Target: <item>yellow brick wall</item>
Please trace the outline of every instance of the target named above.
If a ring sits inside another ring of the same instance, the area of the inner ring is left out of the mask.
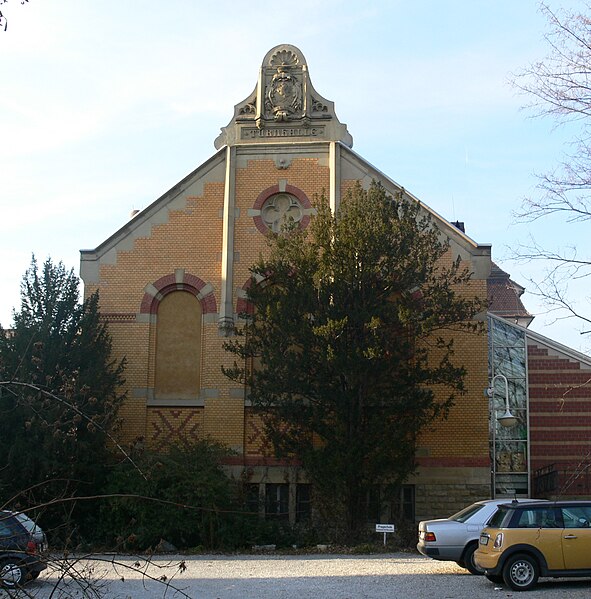
[[[320,195],[323,189],[328,189],[329,183],[329,171],[328,167],[319,166],[317,159],[295,158],[287,170],[278,170],[273,160],[249,160],[246,168],[237,169],[236,176],[236,206],[240,211],[240,218],[236,221],[235,234],[235,249],[239,254],[239,261],[235,263],[234,276],[234,286],[240,289],[249,278],[249,269],[252,264],[257,261],[261,252],[265,253],[266,247],[264,237],[256,228],[252,218],[248,216],[248,209],[252,208],[255,201],[260,193],[267,188],[278,184],[280,180],[286,180],[288,184],[301,189],[313,203],[315,195]]]
[[[238,450],[243,451],[245,432],[244,400],[231,395],[237,389],[221,372],[221,365],[231,366],[234,358],[223,350],[224,338],[219,335],[217,322],[203,323],[203,346],[201,370],[202,389],[214,390],[214,396],[204,398],[204,407],[163,408],[154,406],[147,407],[144,390],[154,388],[155,323],[136,321],[146,286],[180,268],[212,285],[218,309],[221,297],[221,268],[224,183],[205,183],[203,196],[187,196],[185,208],[168,211],[166,222],[152,225],[149,235],[135,239],[132,248],[118,251],[115,264],[101,264],[99,285],[86,286],[85,293],[100,290],[101,312],[107,316],[113,340],[113,353],[116,358],[127,357],[126,384],[128,398],[121,411],[123,423],[119,433],[122,441],[129,442],[140,436],[146,438],[148,445],[161,446],[163,438],[179,440],[190,433],[214,438]],[[305,192],[310,198],[328,187],[328,167],[319,166],[317,159],[295,158],[287,170],[278,170],[273,160],[249,159],[245,167],[236,169],[235,205],[237,212],[234,235],[236,261],[234,265],[234,290],[241,288],[249,277],[249,268],[266,248],[265,238],[256,228],[252,217],[248,213],[261,191],[284,180]],[[200,426],[179,426],[189,414],[194,414]],[[168,425],[176,432],[166,435]],[[232,302],[236,310],[236,295]]]
[[[223,208],[224,183],[207,183],[202,197],[188,197],[185,210],[169,210],[167,222],[153,225],[149,236],[136,239],[131,250],[118,252],[116,264],[102,265],[100,270],[101,288],[101,311],[106,312],[137,312],[141,303],[146,285],[174,272],[178,268],[183,268],[207,282],[213,282],[219,303],[220,254],[222,243],[222,219],[219,211]]]
[[[447,419],[442,419],[422,435],[419,443],[422,455],[431,458],[454,457],[477,457],[486,458],[488,454],[488,400],[484,395],[484,391],[488,386],[488,352],[486,319],[480,319],[482,327],[481,332],[458,331],[440,334],[445,340],[454,339],[454,355],[451,361],[458,366],[464,366],[466,370],[465,385],[465,393],[461,395],[457,394]],[[470,298],[477,297],[486,301],[487,295],[486,280],[472,279],[469,283],[455,290],[459,297]],[[444,266],[449,266],[456,257],[449,249],[440,262]],[[466,268],[470,273],[473,269],[471,261],[461,261],[460,269]],[[444,397],[444,389],[438,391],[438,397]]]
[[[261,424],[254,418],[245,419],[244,402],[237,387],[221,373],[222,365],[231,366],[234,358],[223,350],[224,338],[220,336],[216,322],[204,321],[201,373],[202,388],[210,392],[203,397],[203,406],[163,407],[146,405],[146,391],[154,388],[155,325],[143,319],[136,320],[144,294],[145,287],[180,268],[212,285],[218,309],[220,305],[224,183],[205,183],[202,196],[188,196],[184,209],[170,210],[166,221],[152,226],[149,235],[135,239],[132,247],[119,251],[115,263],[101,265],[99,283],[101,311],[109,317],[115,357],[127,356],[126,384],[128,399],[121,412],[123,424],[119,435],[127,443],[138,437],[145,437],[148,444],[157,447],[166,442],[197,436],[212,437],[245,454],[265,453],[264,442],[256,436]],[[317,158],[294,157],[287,169],[278,169],[273,159],[257,157],[247,160],[243,158],[236,170],[234,248],[236,257],[233,275],[233,304],[236,311],[236,293],[249,278],[249,268],[266,250],[265,238],[257,229],[249,212],[260,193],[283,180],[304,192],[311,201],[329,187],[329,169]],[[467,367],[467,395],[458,398],[448,420],[425,432],[420,443],[424,454],[433,457],[487,455],[487,405],[482,391],[487,385],[487,354],[486,335],[457,335],[456,360]],[[472,281],[467,292],[486,296],[486,281]],[[342,181],[342,193],[354,183],[350,181]],[[91,285],[85,291],[90,294],[95,287]]]

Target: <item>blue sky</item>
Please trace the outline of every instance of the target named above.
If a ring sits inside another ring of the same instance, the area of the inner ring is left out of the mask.
[[[32,0],[26,4],[11,0],[1,8],[8,19],[8,30],[0,33],[0,207],[2,218],[0,245],[0,324],[10,326],[12,308],[19,305],[19,284],[33,252],[40,261],[49,256],[78,271],[80,249],[94,248],[126,222],[132,209],[143,209],[214,153],[213,141],[232,116],[234,106],[253,90],[264,54],[276,44],[291,43],[304,52],[316,90],[335,103],[337,114],[353,136],[354,150],[448,220],[464,220],[467,233],[479,243],[493,243],[493,258],[519,283],[532,290],[528,278],[541,278],[541,264],[515,264],[508,250],[532,236],[550,247],[588,246],[583,225],[551,221],[519,225],[513,215],[524,197],[535,192],[536,176],[557,164],[573,132],[520,110],[525,101],[507,82],[511,74],[547,54],[543,34],[548,28],[535,0],[394,0],[355,2],[331,0],[291,3],[182,0]],[[577,350],[591,350],[575,321],[556,321],[530,292],[523,300],[536,317],[531,328]],[[571,295],[581,306],[590,292],[572,282]],[[584,11],[584,2],[563,0],[549,4]]]

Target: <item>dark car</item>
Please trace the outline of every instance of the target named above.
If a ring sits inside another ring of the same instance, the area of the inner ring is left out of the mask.
[[[42,553],[47,552],[47,539],[45,533],[37,523],[24,513],[20,512],[10,512],[16,517],[20,523],[29,533],[37,545],[37,549]]]
[[[22,525],[17,516],[12,512],[0,510],[0,586],[7,588],[13,588],[23,585],[26,581],[37,577],[47,566],[42,560],[39,553],[41,548],[29,531]]]

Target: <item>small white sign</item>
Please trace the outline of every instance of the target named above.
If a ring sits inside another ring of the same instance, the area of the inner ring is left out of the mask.
[[[376,524],[376,532],[382,532],[386,533],[389,532],[395,532],[395,525],[393,524]]]

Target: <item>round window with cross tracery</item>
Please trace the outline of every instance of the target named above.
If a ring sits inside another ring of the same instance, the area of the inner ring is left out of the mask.
[[[292,223],[304,230],[309,225],[311,216],[314,211],[306,194],[300,189],[284,181],[276,185],[267,188],[260,192],[249,212],[252,216],[255,225],[260,233],[266,234],[270,231],[278,234],[284,225]]]
[[[263,222],[268,228],[274,232],[280,232],[282,227],[287,224],[292,222],[298,224],[301,222],[303,214],[302,206],[296,197],[287,193],[278,193],[269,197],[264,203],[261,210],[261,214]]]

